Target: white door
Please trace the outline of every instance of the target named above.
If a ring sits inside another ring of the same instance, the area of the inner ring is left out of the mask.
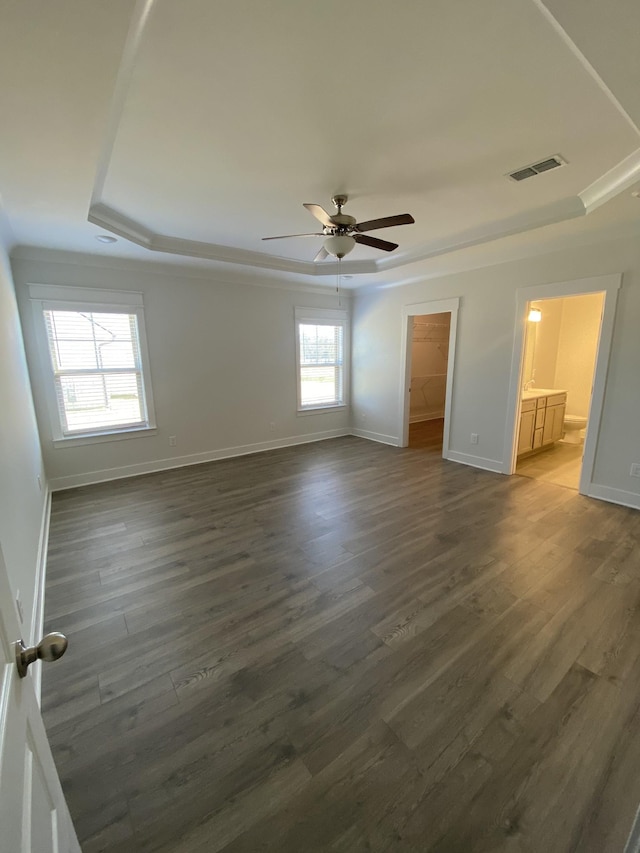
[[[39,662],[31,667],[25,678],[20,678],[16,667],[14,642],[21,637],[2,552],[0,547],[0,662],[2,667],[0,678],[0,853],[80,853],[80,849],[64,797],[45,731],[33,684],[33,666],[41,666]]]

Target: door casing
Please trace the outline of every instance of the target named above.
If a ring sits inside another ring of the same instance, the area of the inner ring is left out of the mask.
[[[405,305],[402,309],[402,336],[400,390],[399,401],[399,424],[398,433],[401,447],[407,447],[409,439],[409,412],[410,400],[411,366],[412,325],[414,316],[445,313],[451,313],[448,352],[442,457],[448,459],[453,384],[459,298],[451,299],[430,301]]]

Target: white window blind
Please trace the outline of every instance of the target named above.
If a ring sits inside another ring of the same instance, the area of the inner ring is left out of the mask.
[[[44,309],[44,316],[54,380],[55,394],[62,432],[65,437],[145,427],[149,425],[145,398],[137,314],[120,311],[94,311],[87,310]]]
[[[345,406],[346,396],[346,384],[347,316],[344,311],[296,309],[297,364],[298,372],[298,407],[299,411],[341,406]]]

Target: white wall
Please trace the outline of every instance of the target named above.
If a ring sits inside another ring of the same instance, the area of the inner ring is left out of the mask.
[[[354,366],[352,389],[352,405],[355,428],[398,442],[400,391],[401,329],[403,305],[430,300],[461,297],[453,391],[450,448],[473,463],[500,470],[504,451],[507,397],[515,327],[515,301],[517,288],[613,273],[624,272],[615,325],[601,428],[595,460],[594,482],[610,489],[609,496],[640,505],[640,479],[629,477],[630,462],[640,461],[638,434],[640,412],[637,373],[640,362],[640,338],[636,329],[640,316],[640,240],[627,238],[554,253],[355,296],[353,320]],[[479,433],[478,447],[470,445],[470,433]]]
[[[559,340],[562,320],[563,299],[536,300],[534,305],[542,310],[542,320],[538,322],[527,322],[526,327],[525,362],[523,377],[523,382],[534,379],[535,387],[548,389],[556,387],[556,371]]]
[[[332,290],[326,295],[279,288],[229,284],[181,271],[168,265],[161,268],[135,262],[92,266],[90,257],[73,264],[52,252],[47,260],[14,259],[13,266],[46,468],[53,488],[58,488],[274,446],[349,432],[349,409],[297,416],[294,335],[294,307],[337,307],[337,296]],[[28,283],[67,285],[139,291],[143,294],[157,428],[155,435],[64,448],[53,447],[49,415],[44,402],[42,377],[33,336],[33,322],[27,288]],[[168,436],[177,436],[177,447],[169,447]]]
[[[535,387],[549,389],[563,389],[567,391],[567,413],[584,417],[588,415],[592,388],[603,300],[602,294],[595,293],[570,297],[535,301],[535,305],[542,310],[542,320],[537,323],[527,323],[523,377],[525,382],[535,376]]]
[[[8,259],[4,250],[0,248],[0,399],[2,403],[2,413],[0,417],[0,541],[14,597],[20,592],[24,614],[23,639],[33,641],[33,616],[40,543],[46,500],[46,487],[18,313]],[[38,475],[42,480],[42,489],[38,484]]]
[[[601,293],[562,299],[562,321],[559,335],[554,387],[567,389],[567,414],[584,417],[588,417],[603,299]]]

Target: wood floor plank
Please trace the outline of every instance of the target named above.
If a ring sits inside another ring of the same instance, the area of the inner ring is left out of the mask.
[[[47,629],[68,632],[70,648],[59,664],[43,667],[43,716],[83,850],[110,853],[376,851],[463,853],[611,853],[622,849],[640,798],[640,512],[587,499],[564,487],[523,477],[507,477],[443,461],[438,452],[442,424],[414,431],[414,447],[399,449],[348,437],[71,490],[53,495],[46,608]]]

